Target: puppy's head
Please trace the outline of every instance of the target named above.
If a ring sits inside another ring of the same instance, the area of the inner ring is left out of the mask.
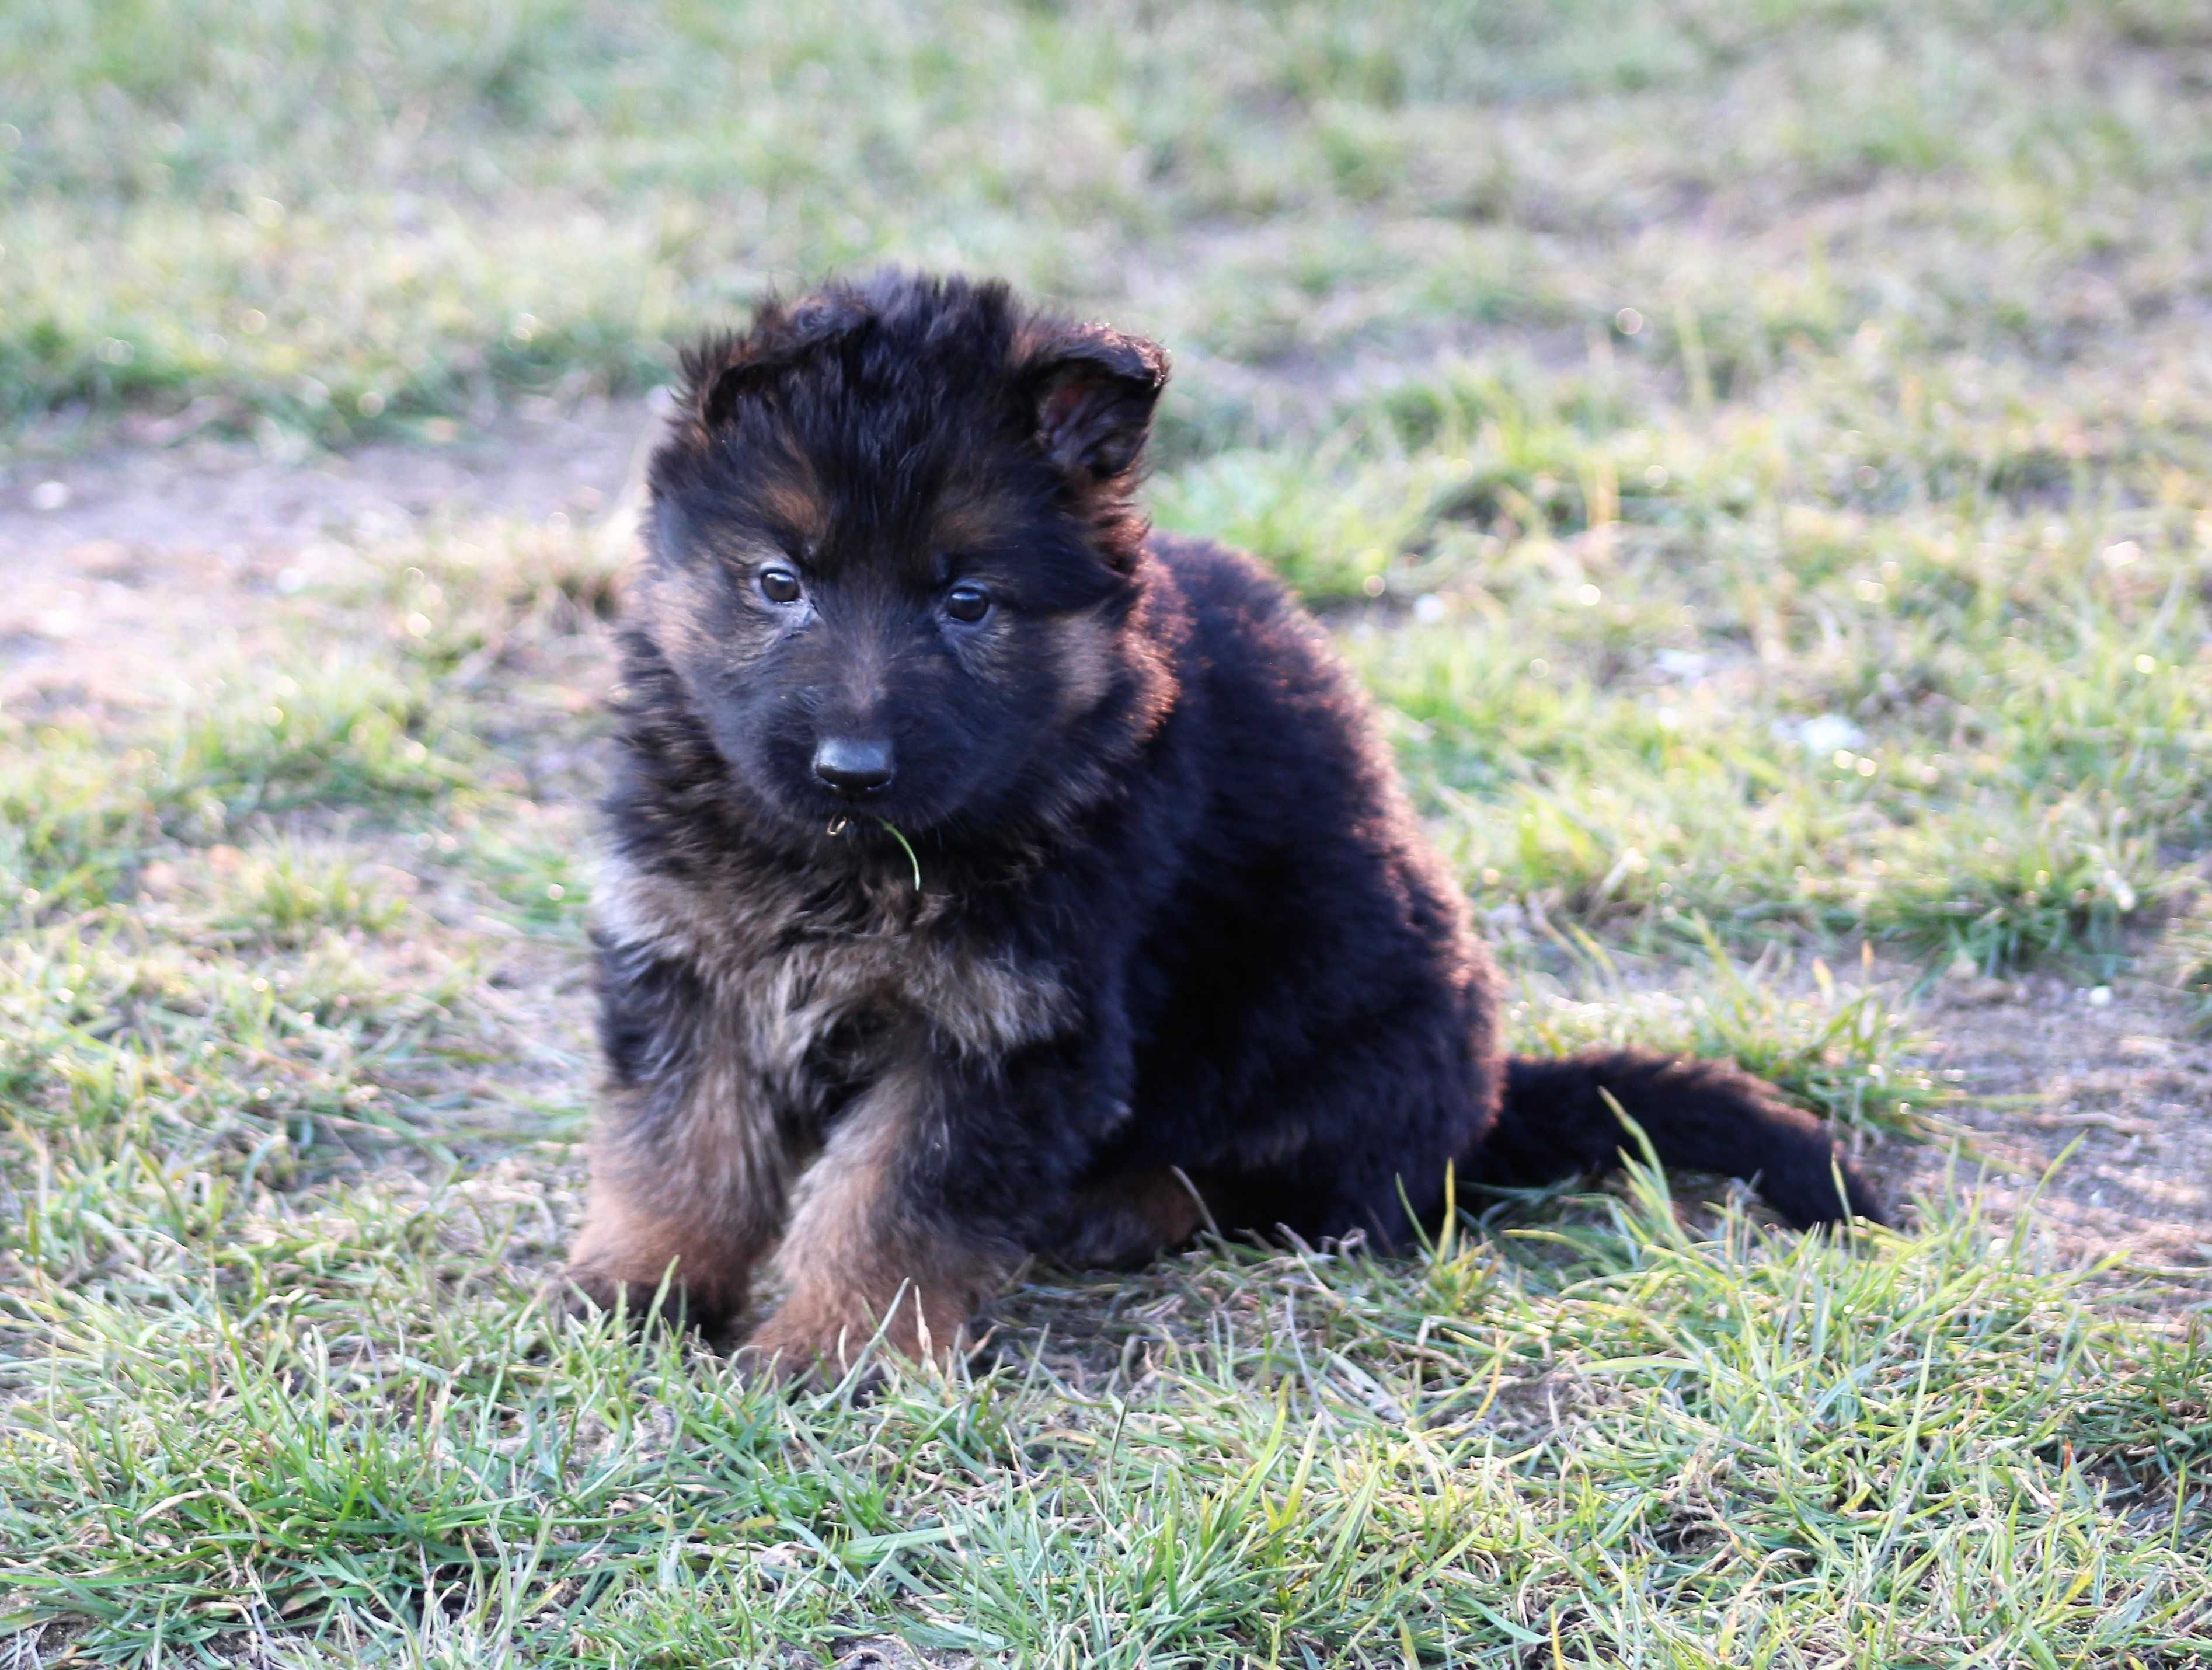
[[[1130,501],[1152,411],[1168,373],[1159,349],[1101,325],[1066,325],[1025,313],[1001,285],[887,275],[763,307],[748,332],[712,339],[686,355],[679,416],[653,463],[653,516],[631,622],[672,670],[737,789],[760,816],[815,833],[854,813],[956,838],[1062,805],[1099,749],[1157,718],[1164,674],[1139,623],[1146,525]]]

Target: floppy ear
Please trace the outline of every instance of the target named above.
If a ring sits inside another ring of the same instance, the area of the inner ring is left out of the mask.
[[[1153,410],[1169,375],[1166,353],[1151,342],[1096,324],[1066,329],[1040,343],[1030,354],[1024,386],[1034,405],[1036,438],[1047,458],[1065,473],[1102,482],[1127,473],[1137,462],[1147,437]]]
[[[682,404],[708,435],[728,422],[743,403],[771,396],[799,363],[820,347],[860,327],[872,315],[864,302],[850,294],[839,292],[808,299],[789,310],[772,299],[761,306],[750,331],[743,333],[726,332],[708,338],[681,355]]]

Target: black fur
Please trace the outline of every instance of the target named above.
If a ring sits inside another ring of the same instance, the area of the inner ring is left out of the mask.
[[[1776,1212],[1800,1229],[1838,1217],[1838,1174],[1850,1215],[1882,1222],[1880,1203],[1856,1169],[1840,1163],[1817,1119],[1783,1100],[1772,1085],[1723,1063],[1618,1049],[1555,1060],[1515,1058],[1508,1061],[1504,1098],[1499,1118],[1467,1169],[1472,1181],[1506,1186],[1540,1185],[1571,1173],[1605,1171],[1626,1146],[1616,1107],[1645,1128],[1660,1158],[1668,1165],[1759,1180],[1759,1193]]]
[[[1499,1043],[1492,969],[1401,793],[1360,694],[1319,628],[1256,562],[1207,544],[1150,537],[1130,495],[1165,356],[1132,337],[1029,315],[1000,286],[887,276],[764,310],[751,332],[709,343],[687,359],[686,414],[655,460],[650,548],[629,629],[620,767],[606,808],[626,904],[601,929],[607,1047],[617,1085],[643,1092],[611,1112],[602,1146],[634,1196],[656,1165],[697,1167],[655,1138],[650,1072],[692,1072],[701,1037],[720,1037],[746,1102],[726,1117],[775,1121],[800,1169],[873,1077],[912,1068],[930,1083],[897,1159],[895,1214],[999,1254],[1100,1248],[1093,1204],[1127,1181],[1179,1169],[1224,1230],[1367,1236],[1387,1247],[1440,1209],[1448,1164],[1465,1183],[1532,1183],[1613,1165],[1626,1139],[1603,1092],[1643,1125],[1662,1162],[1745,1176],[1794,1224],[1881,1214],[1816,1120],[1734,1069],[1628,1052],[1509,1064]],[[853,805],[812,774],[817,744],[848,732],[887,740],[898,765],[881,795]],[[775,1056],[770,1001],[823,1031],[791,1060]],[[993,611],[979,628],[947,615],[949,586],[984,586]],[[763,601],[771,568],[799,578],[801,604]],[[672,1181],[670,1212],[711,1212]]]

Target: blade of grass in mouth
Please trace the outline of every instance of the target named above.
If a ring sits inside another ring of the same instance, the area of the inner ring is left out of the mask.
[[[917,893],[922,890],[922,881],[918,856],[908,839],[889,819],[879,818],[876,820],[899,844],[906,853],[913,869],[914,885]]]

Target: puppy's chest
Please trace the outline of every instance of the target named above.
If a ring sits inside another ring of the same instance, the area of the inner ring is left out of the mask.
[[[711,894],[670,878],[620,871],[602,878],[594,903],[602,932],[619,941],[681,958],[697,969],[717,1010],[715,1029],[763,1078],[803,1098],[815,1082],[863,1079],[915,1050],[973,1058],[1001,1056],[1050,1035],[1069,1022],[1072,1005],[1058,974],[964,935],[957,919],[944,917],[918,924],[825,922],[801,897],[766,886]]]

